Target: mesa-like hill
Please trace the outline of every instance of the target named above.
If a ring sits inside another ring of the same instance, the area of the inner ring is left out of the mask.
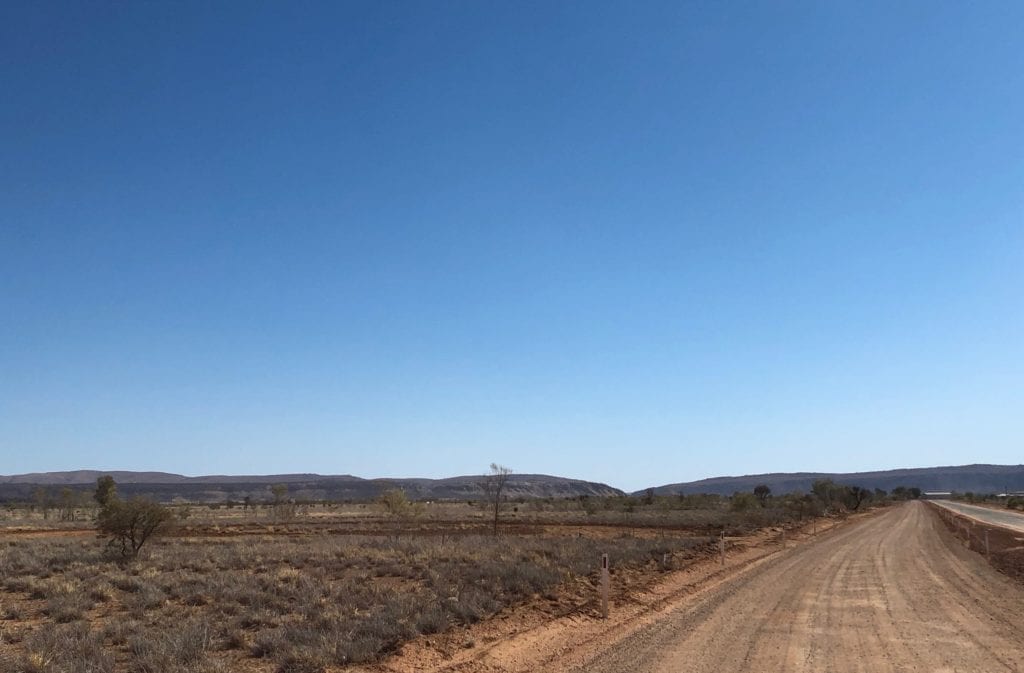
[[[290,474],[248,476],[214,475],[190,477],[177,474],[154,472],[79,470],[79,471],[35,473],[0,477],[0,502],[28,501],[41,486],[53,491],[63,488],[85,491],[94,488],[98,476],[111,475],[118,484],[118,491],[125,495],[144,495],[164,502],[183,501],[202,503],[223,502],[227,500],[241,501],[248,496],[258,503],[269,499],[271,485],[286,484],[290,497],[301,500],[371,500],[391,488],[402,488],[410,498],[443,500],[476,499],[482,496],[482,475],[471,475],[439,479],[413,478],[390,478],[368,479],[347,475]],[[567,497],[623,495],[622,491],[605,484],[546,475],[512,473],[505,490],[509,498]]]
[[[707,493],[725,495],[753,490],[758,484],[766,484],[776,493],[807,492],[816,479],[828,478],[838,483],[873,489],[880,488],[889,491],[899,486],[916,487],[926,491],[949,491],[983,493],[998,493],[1024,491],[1024,466],[974,464],[974,465],[904,469],[853,473],[775,473],[739,476],[716,477],[697,481],[663,485],[653,488],[656,494],[665,495]]]

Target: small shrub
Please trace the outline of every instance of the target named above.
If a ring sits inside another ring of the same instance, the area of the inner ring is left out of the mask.
[[[137,497],[125,502],[117,499],[110,500],[100,511],[96,526],[100,534],[110,538],[109,545],[119,550],[122,557],[136,557],[147,541],[165,530],[172,519],[172,513],[168,508],[148,499]]]
[[[415,623],[415,627],[418,633],[428,635],[441,632],[448,626],[449,621],[448,614],[440,604],[433,604],[424,609],[418,616]]]
[[[135,668],[142,673],[162,673],[197,666],[203,663],[207,652],[211,648],[212,636],[208,623],[195,621],[186,624],[180,628],[156,633],[148,632],[129,640],[129,650],[134,660]]]
[[[85,595],[76,592],[57,595],[48,600],[44,612],[51,620],[61,624],[83,619],[86,611],[93,606]]]
[[[275,628],[257,633],[253,640],[253,643],[250,649],[250,654],[254,657],[258,658],[271,657],[278,653],[286,651],[289,644],[284,632],[279,628]]]
[[[304,651],[297,653],[291,653],[283,657],[275,673],[324,673],[327,664],[321,655],[311,652]]]
[[[75,624],[57,625],[45,625],[31,635],[24,643],[24,652],[19,663],[21,667],[14,670],[35,671],[42,673],[114,673],[114,661],[112,656],[104,650],[99,634],[92,632],[86,624],[80,622]]]

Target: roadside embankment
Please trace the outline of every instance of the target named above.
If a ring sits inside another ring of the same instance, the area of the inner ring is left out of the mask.
[[[943,506],[934,502],[928,502],[929,508],[945,525],[946,529],[969,549],[982,555],[998,570],[1024,584],[1024,533],[1013,529],[985,522]]]

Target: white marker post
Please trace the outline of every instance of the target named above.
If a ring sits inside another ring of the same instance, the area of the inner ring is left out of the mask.
[[[608,554],[602,554],[601,587],[602,617],[607,619],[608,615],[609,588],[610,580]]]

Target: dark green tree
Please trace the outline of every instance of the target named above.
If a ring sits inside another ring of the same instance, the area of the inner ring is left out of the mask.
[[[106,506],[110,503],[117,499],[117,488],[115,480],[109,475],[105,475],[98,478],[94,498],[101,508]]]
[[[849,486],[845,492],[845,505],[852,511],[857,511],[861,505],[871,498],[871,491],[859,486]]]

